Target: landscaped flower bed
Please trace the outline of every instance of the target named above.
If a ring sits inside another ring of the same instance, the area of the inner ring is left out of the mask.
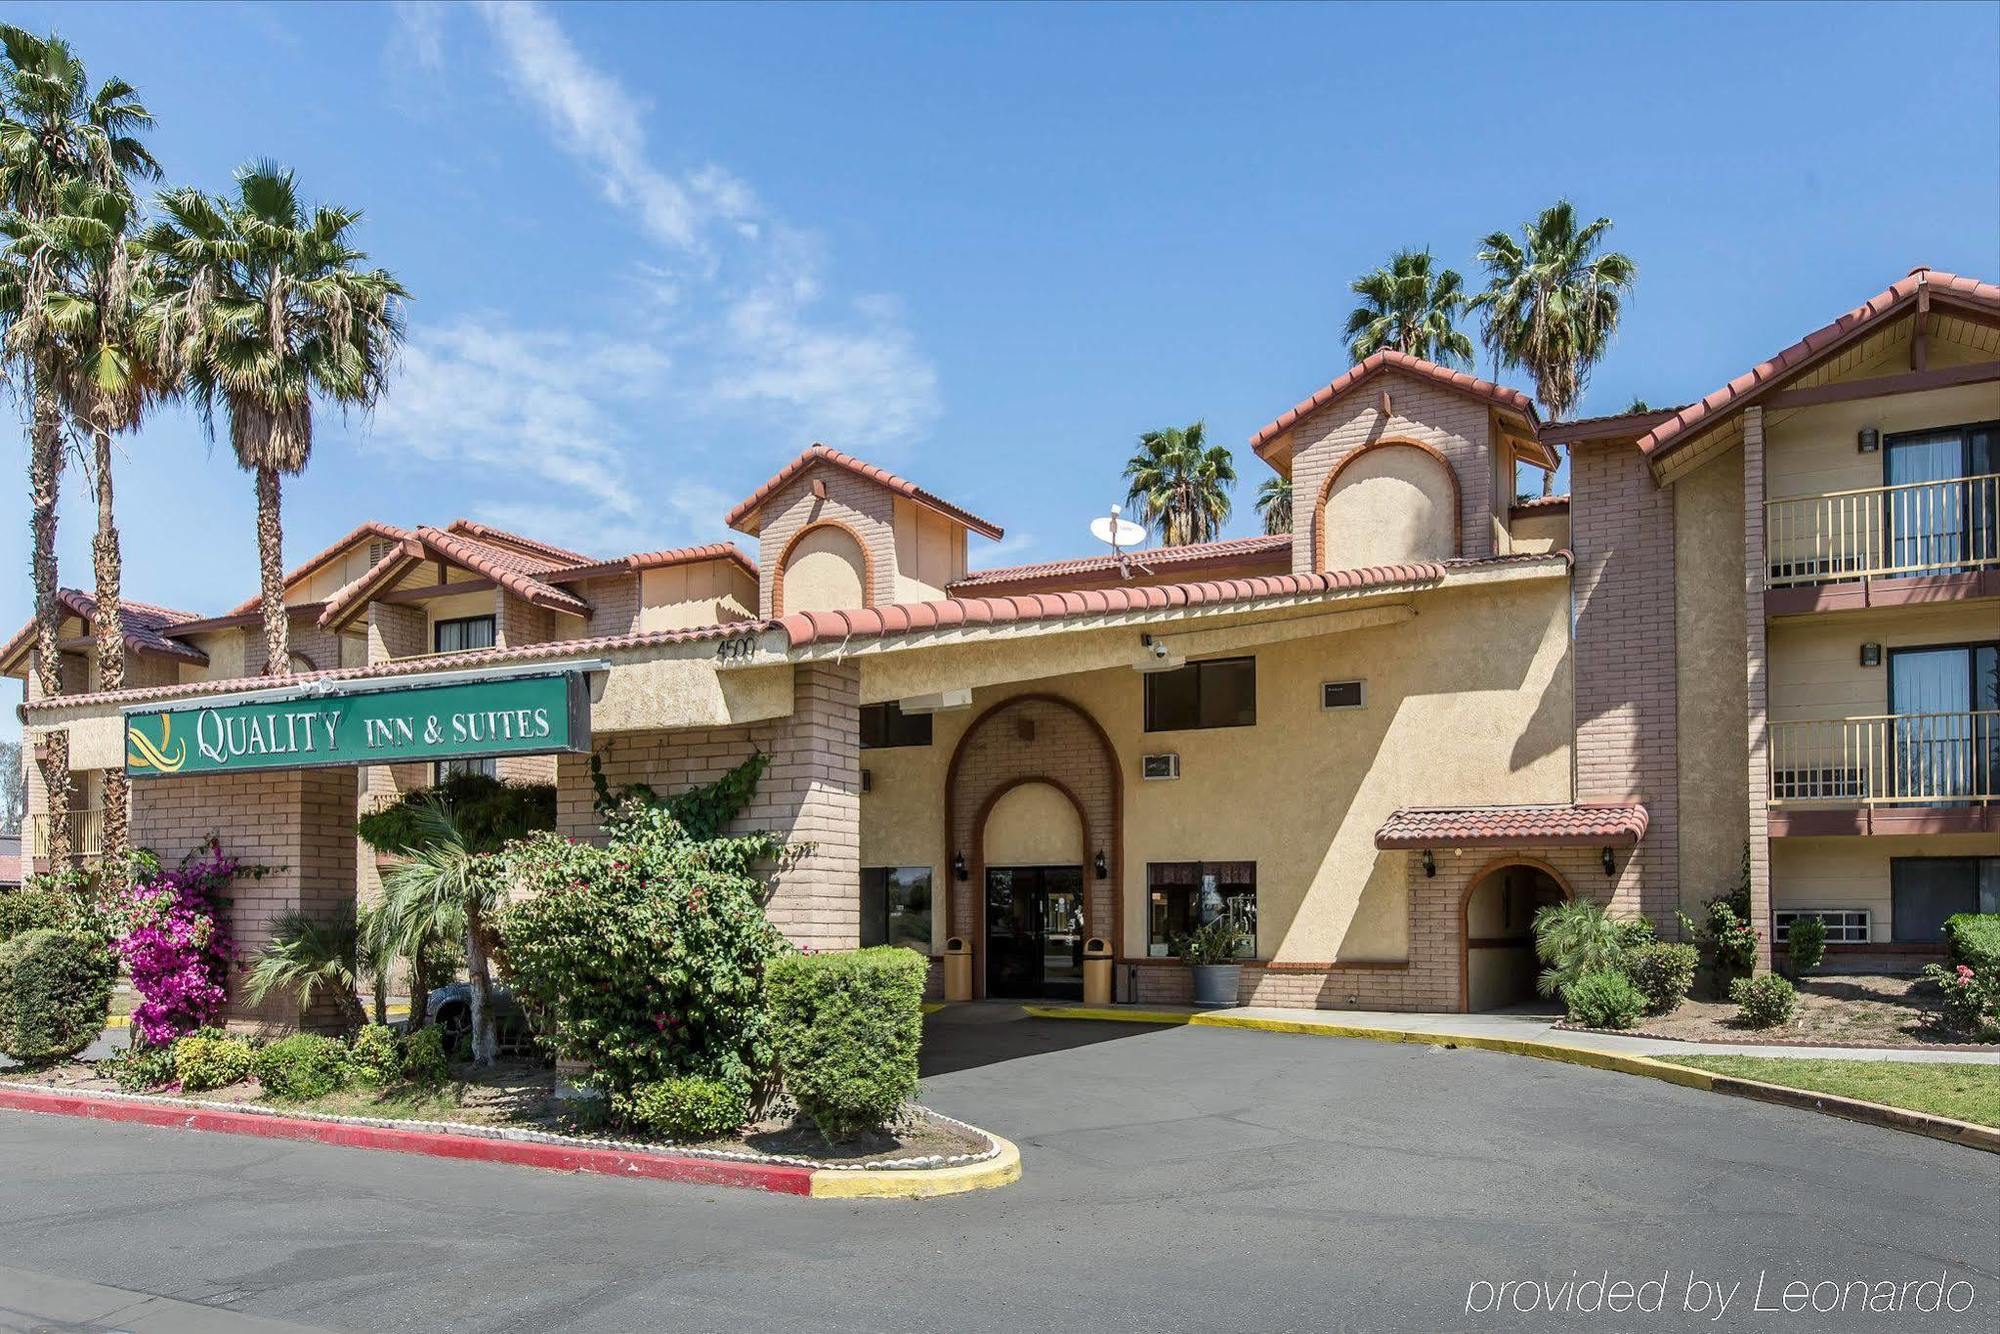
[[[1919,978],[1905,976],[1828,974],[1799,980],[1797,1013],[1790,1023],[1772,1029],[1753,1029],[1740,1022],[1738,1004],[1701,994],[1688,997],[1672,1014],[1642,1018],[1624,1036],[1651,1036],[1698,1042],[1910,1048],[1950,1047],[1976,1051],[1980,1045],[1941,1025],[1938,994]],[[1566,1023],[1557,1027],[1597,1031]]]

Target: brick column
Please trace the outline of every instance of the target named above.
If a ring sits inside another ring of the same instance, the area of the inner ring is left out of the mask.
[[[226,918],[244,967],[251,966],[271,937],[275,918],[300,910],[325,920],[354,910],[357,845],[353,830],[357,780],[354,768],[327,768],[141,780],[133,785],[133,841],[172,865],[216,836],[226,854],[271,869],[262,879],[240,879],[233,888]],[[240,995],[240,973],[234,973],[224,1017],[227,1027],[241,1031],[335,1030],[340,1026],[340,1011],[330,998],[318,999],[309,1013],[300,1011],[293,997],[273,992],[261,1006],[252,1007]]]
[[[817,664],[796,667],[794,714],[770,741],[771,762],[745,822],[785,830],[794,841],[812,843],[812,850],[785,869],[766,908],[772,920],[796,943],[822,949],[853,949],[859,945],[859,813],[858,668]]]
[[[1743,455],[1744,495],[1745,625],[1747,641],[1748,838],[1751,921],[1762,934],[1758,948],[1757,967],[1768,969],[1771,965],[1772,932],[1768,806],[1769,790],[1768,674],[1767,629],[1764,595],[1768,575],[1764,526],[1764,428],[1761,406],[1745,409]]]

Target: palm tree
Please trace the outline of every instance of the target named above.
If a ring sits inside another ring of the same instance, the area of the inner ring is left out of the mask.
[[[1146,523],[1157,528],[1166,547],[1214,540],[1232,511],[1228,488],[1237,480],[1228,448],[1205,443],[1205,423],[1199,420],[1187,427],[1148,431],[1139,438],[1139,450],[1129,459],[1122,475],[1129,481],[1128,503],[1137,505]]]
[[[328,920],[295,910],[282,915],[272,922],[272,937],[245,978],[245,995],[252,1005],[260,1004],[273,989],[293,993],[302,1012],[309,1009],[323,992],[330,992],[342,1015],[343,1027],[351,1032],[367,1020],[356,994],[361,971],[358,950],[361,935],[356,916],[344,915]],[[377,1022],[383,1022],[386,999],[378,997]]]
[[[1636,278],[1636,263],[1620,252],[1597,253],[1613,224],[1602,217],[1579,229],[1573,204],[1561,199],[1523,227],[1521,240],[1502,230],[1485,237],[1477,257],[1488,273],[1488,287],[1469,302],[1484,314],[1483,339],[1497,368],[1525,368],[1535,379],[1537,397],[1550,418],[1567,418],[1578,408],[1592,368],[1604,355]],[[1553,474],[1544,474],[1543,495],[1551,493]]]
[[[369,411],[378,399],[404,330],[405,287],[386,270],[361,268],[368,256],[351,244],[359,211],[331,205],[304,207],[292,171],[261,161],[238,170],[234,195],[219,199],[190,188],[170,190],[159,198],[163,218],[146,234],[145,245],[161,262],[162,278],[153,328],[212,432],[218,404],[228,415],[232,448],[240,466],[255,476],[261,599],[268,675],[289,673],[287,617],[284,603],[280,477],[303,472],[313,447],[313,399]]]
[[[383,931],[402,953],[414,957],[429,940],[463,938],[470,985],[474,1060],[481,1065],[491,1065],[497,1056],[490,960],[499,938],[493,919],[504,900],[504,888],[495,872],[494,857],[473,851],[451,808],[439,799],[429,799],[415,810],[415,837],[407,855],[384,877]],[[412,1015],[426,998],[412,994]]]
[[[130,84],[113,76],[91,91],[87,72],[68,44],[53,36],[43,38],[11,25],[0,26],[0,202],[12,220],[31,227],[48,219],[65,184],[80,179],[129,196],[131,178],[157,178],[160,167],[137,137],[153,120]],[[45,315],[54,275],[46,254],[37,261],[11,264],[0,282],[0,318],[6,325],[3,352],[30,410],[29,457],[37,677],[42,695],[61,694],[56,524],[65,443],[56,361],[60,344]],[[67,862],[71,853],[69,748],[66,730],[47,735],[42,770],[48,801],[51,864]]]
[[[1470,364],[1473,353],[1471,341],[1456,325],[1457,316],[1466,306],[1462,275],[1447,267],[1434,273],[1432,252],[1405,249],[1394,252],[1387,267],[1379,267],[1352,282],[1350,290],[1363,300],[1350,314],[1344,328],[1355,363],[1387,347],[1439,364]]]
[[[1274,535],[1289,532],[1292,527],[1292,483],[1290,478],[1274,476],[1265,480],[1260,486],[1255,503],[1256,510],[1262,516],[1265,534]]]

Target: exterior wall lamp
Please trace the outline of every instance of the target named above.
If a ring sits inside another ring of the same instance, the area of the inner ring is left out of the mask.
[[[1107,879],[1109,874],[1108,862],[1104,851],[1100,849],[1095,855],[1093,866],[1096,879],[1101,881]]]
[[[969,877],[968,865],[962,852],[954,854],[952,862],[952,869],[955,880],[964,883]]]
[[[1860,647],[1860,656],[1859,660],[1862,667],[1880,667],[1882,659],[1882,645],[1877,642],[1864,642]]]
[[[1426,878],[1434,878],[1436,873],[1436,864],[1433,852],[1427,849],[1422,853],[1422,867]]]
[[[1616,875],[1616,865],[1613,847],[1607,846],[1601,849],[1601,862],[1604,873],[1608,878]]]

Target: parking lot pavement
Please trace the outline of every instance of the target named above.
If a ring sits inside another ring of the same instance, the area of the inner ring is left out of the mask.
[[[312,1325],[349,1329],[907,1330],[1578,1329],[1992,1330],[2000,1311],[2000,1158],[1930,1140],[1633,1078],[1489,1053],[1243,1032],[1019,1019],[999,1008],[930,1023],[925,1100],[1019,1142],[1027,1175],[1005,1190],[924,1203],[812,1201],[0,1113],[0,1253],[7,1265]],[[1943,1275],[1973,1297],[1963,1312],[1751,1312],[1760,1276],[1770,1305],[1788,1282],[1916,1285]],[[1500,1284],[1543,1280],[1634,1284],[1664,1307],[1614,1323],[1605,1314],[1486,1308]],[[1734,1296],[1723,1321],[1691,1307],[1717,1279]]]

